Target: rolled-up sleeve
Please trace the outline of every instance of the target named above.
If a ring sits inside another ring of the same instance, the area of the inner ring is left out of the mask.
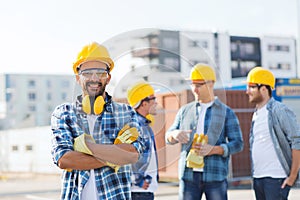
[[[235,114],[231,109],[227,109],[227,113],[226,120],[225,129],[228,141],[226,144],[221,144],[221,146],[224,150],[223,158],[224,157],[226,157],[232,154],[242,151],[244,145],[243,141],[242,134],[237,116]]]
[[[66,105],[61,105],[56,108],[52,114],[51,119],[52,138],[51,139],[52,144],[51,151],[52,156],[53,160],[56,165],[58,164],[58,160],[67,152],[71,150],[73,150],[73,139],[69,124],[67,122],[72,120],[70,119],[69,118],[69,114],[67,115],[68,111],[67,113],[68,106]]]
[[[297,121],[297,118],[294,112],[286,106],[282,104],[283,106],[278,109],[278,114],[276,115],[279,119],[278,122],[280,123],[280,127],[281,127],[284,133],[287,137],[287,139],[288,139],[292,149],[300,150],[300,129],[299,125]]]
[[[165,140],[166,144],[171,144],[168,140],[169,135],[171,132],[172,131],[180,129],[180,125],[182,116],[183,109],[181,108],[180,108],[176,115],[175,119],[172,125],[170,126],[165,135]]]

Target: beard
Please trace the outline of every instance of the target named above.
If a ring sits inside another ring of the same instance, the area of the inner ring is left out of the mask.
[[[95,97],[95,98],[99,96],[102,96],[104,94],[107,83],[105,82],[106,83],[98,82],[90,81],[85,83],[85,89],[90,97]]]
[[[249,102],[252,103],[258,104],[259,103],[263,101],[263,98],[261,94],[257,94],[256,96],[250,96],[249,98]]]

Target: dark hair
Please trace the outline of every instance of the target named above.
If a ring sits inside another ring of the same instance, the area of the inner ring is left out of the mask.
[[[109,65],[106,64],[106,70],[109,76],[110,72],[110,69]]]
[[[272,97],[272,91],[271,86],[267,85],[265,85],[268,91],[269,96]]]
[[[145,98],[141,100],[139,106],[136,108],[139,108],[142,104],[142,103],[146,101],[146,102],[150,102],[149,101],[154,99],[155,101],[156,97],[145,97]]]
[[[259,90],[262,86],[265,86],[268,91],[269,97],[272,97],[272,90],[271,86],[262,84],[259,84],[257,85]]]

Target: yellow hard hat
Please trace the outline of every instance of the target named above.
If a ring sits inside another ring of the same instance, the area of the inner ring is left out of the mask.
[[[247,76],[247,83],[253,83],[258,84],[269,85],[273,90],[275,86],[275,78],[272,72],[268,70],[261,67],[256,67],[252,69],[251,69]]]
[[[190,75],[190,80],[195,81],[201,81],[199,80],[210,81],[208,80],[216,81],[216,76],[214,71],[213,68],[205,64],[199,63],[192,68]]]
[[[127,90],[127,98],[130,105],[131,106],[133,107],[137,105],[136,104],[145,98],[150,96],[154,94],[155,93],[153,87],[149,84],[147,82],[141,81],[143,82],[138,82],[132,86]]]
[[[108,66],[110,71],[113,69],[114,65],[114,63],[110,57],[110,56],[106,47],[95,42],[92,43],[87,45],[83,47],[81,51],[78,55],[76,61],[73,65],[73,70],[75,74],[78,74],[78,67],[83,63],[89,61],[98,61],[106,63]]]

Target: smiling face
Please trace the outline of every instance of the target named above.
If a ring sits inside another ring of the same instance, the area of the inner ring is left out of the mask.
[[[80,68],[78,75],[76,75],[76,79],[78,83],[82,88],[84,95],[95,96],[95,97],[100,95],[104,96],[105,94],[105,90],[106,86],[109,82],[111,77],[109,73],[107,72],[107,68],[106,64],[103,63],[98,61],[90,61],[83,63]]]

